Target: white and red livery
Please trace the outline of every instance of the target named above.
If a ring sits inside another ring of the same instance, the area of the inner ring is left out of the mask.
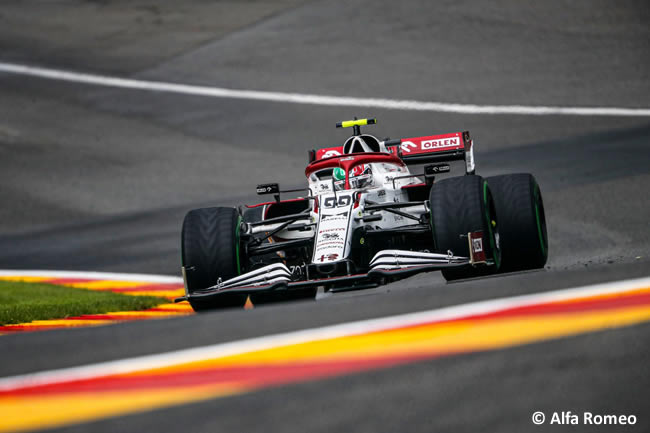
[[[186,281],[186,298],[197,309],[238,305],[244,297],[250,295],[254,303],[314,296],[318,287],[333,291],[369,287],[424,271],[441,270],[447,279],[463,278],[497,272],[502,263],[502,244],[493,188],[475,172],[473,144],[468,131],[391,140],[360,133],[360,126],[376,123],[374,119],[357,119],[336,125],[355,129],[342,145],[311,151],[306,169],[307,186],[304,190],[282,191],[277,184],[258,185],[257,193],[274,195],[274,200],[242,208],[211,208],[189,212],[183,227],[183,268]],[[199,229],[210,220],[236,232],[219,239],[203,239]],[[538,222],[542,195],[533,191],[531,197],[538,195],[536,233],[544,243],[547,229]],[[453,161],[458,161],[462,175],[439,181],[437,176],[450,172]],[[302,192],[300,197],[282,200],[281,194]],[[199,251],[224,250],[223,254]]]

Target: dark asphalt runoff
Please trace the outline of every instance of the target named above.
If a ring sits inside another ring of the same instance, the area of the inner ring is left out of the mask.
[[[650,117],[463,114],[308,105],[216,98],[109,88],[0,73],[0,269],[55,269],[180,274],[179,252],[180,228],[184,213],[197,206],[253,203],[255,184],[274,180],[290,188],[302,185],[308,149],[338,144],[347,136],[333,124],[354,116],[379,118],[367,131],[381,137],[403,137],[469,130],[475,139],[478,174],[532,172],[543,192],[549,229],[550,259],[544,270],[446,284],[438,274],[421,275],[373,290],[334,294],[322,300],[110,326],[0,337],[0,377],[83,364],[489,299],[650,275]],[[0,11],[0,62],[20,63],[136,78],[242,89],[496,105],[650,108],[650,5],[647,1],[533,2],[502,0],[487,2],[261,0],[248,2],[170,1],[83,1],[49,2],[8,0]],[[63,428],[71,432],[164,432],[267,431],[289,432],[582,431],[583,426],[534,426],[530,420],[534,410],[635,414],[639,422],[620,431],[650,431],[650,325],[644,324],[518,347],[440,359],[332,379],[308,382]]]

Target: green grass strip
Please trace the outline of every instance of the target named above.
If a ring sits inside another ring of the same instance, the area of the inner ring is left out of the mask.
[[[39,320],[59,319],[87,314],[101,314],[110,312],[144,310],[170,301],[164,298],[149,296],[132,296],[104,291],[95,291],[48,284],[0,281],[0,325],[23,323]]]

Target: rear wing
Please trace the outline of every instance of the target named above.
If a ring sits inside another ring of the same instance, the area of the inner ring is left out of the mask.
[[[381,142],[388,152],[398,156],[408,165],[455,161],[464,160],[467,174],[474,174],[475,168],[473,150],[473,142],[468,131],[437,135],[387,140]],[[343,154],[343,145],[309,151],[309,162],[338,156]]]
[[[468,131],[454,133],[419,137],[388,140],[383,142],[389,152],[394,154],[401,158],[407,165],[464,160],[467,174],[474,174],[475,170],[473,151],[473,144]]]

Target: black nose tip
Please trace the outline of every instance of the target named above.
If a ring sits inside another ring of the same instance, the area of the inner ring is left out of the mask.
[[[337,267],[337,264],[321,264],[316,266],[319,273],[327,275],[334,273]]]

